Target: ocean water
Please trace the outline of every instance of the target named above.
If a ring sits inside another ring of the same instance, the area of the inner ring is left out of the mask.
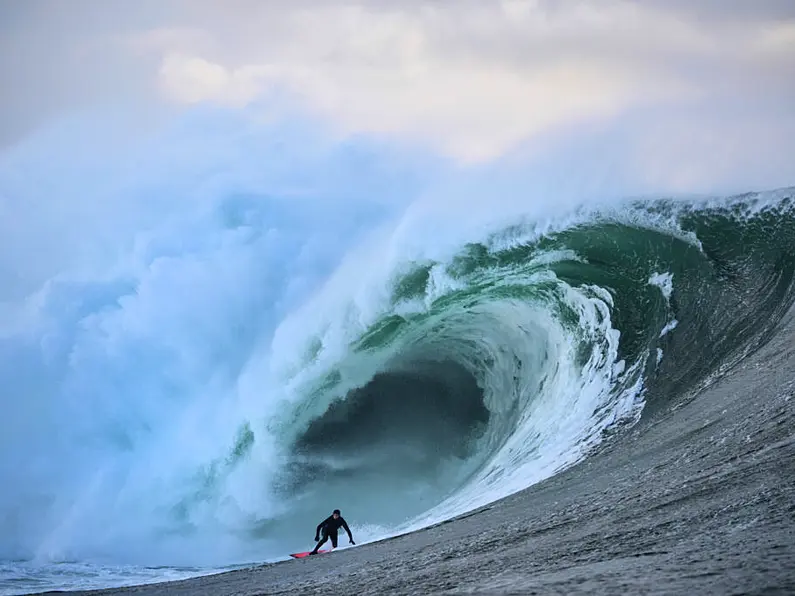
[[[54,590],[75,590],[109,586],[117,587],[155,583],[177,580],[212,573],[211,568],[164,567],[147,567],[131,565],[115,565],[96,562],[71,562],[67,561],[42,563],[31,561],[8,561],[0,565],[0,573],[3,579],[0,594],[16,594]],[[237,567],[215,569],[219,572],[226,571]]]
[[[518,200],[489,216],[489,210],[456,211],[451,203],[442,212],[401,210],[400,200],[341,213],[318,201],[237,190],[214,179],[187,194],[197,200],[164,208],[131,226],[133,233],[91,268],[50,275],[35,291],[3,300],[0,369],[5,393],[0,474],[0,593],[129,585],[193,576],[278,559],[311,546],[315,525],[334,508],[341,508],[359,544],[430,525],[516,492],[578,462],[661,403],[647,396],[681,396],[722,371],[761,343],[795,297],[795,212],[792,188],[725,198],[614,200],[541,211]],[[29,188],[18,174],[26,158],[23,151],[6,160],[2,180],[7,197]],[[286,184],[284,172],[270,172],[268,181]],[[185,192],[156,186],[144,188],[165,194]],[[422,186],[418,180],[403,181],[404,190]]]

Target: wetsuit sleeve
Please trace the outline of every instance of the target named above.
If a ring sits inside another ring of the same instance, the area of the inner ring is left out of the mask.
[[[352,541],[353,539],[352,534],[344,518],[341,518],[342,526],[344,528],[348,535],[350,540]]]
[[[316,529],[316,535],[319,535],[320,532],[323,527],[328,523],[331,518],[330,516],[329,518],[327,518],[318,525]]]

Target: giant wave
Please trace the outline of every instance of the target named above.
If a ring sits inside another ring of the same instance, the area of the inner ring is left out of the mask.
[[[609,434],[636,421],[644,408],[664,408],[663,398],[693,390],[758,346],[792,301],[795,223],[789,197],[749,196],[717,204],[661,201],[631,204],[620,210],[581,213],[557,227],[521,223],[488,235],[482,242],[467,244],[445,261],[410,262],[391,273],[378,309],[364,313],[353,300],[318,325],[318,331],[304,338],[305,355],[285,377],[291,398],[264,431],[276,439],[284,466],[276,476],[274,492],[289,503],[343,502],[363,522],[389,528],[416,528],[454,516],[528,486],[582,459]],[[288,509],[285,530],[300,520]]]
[[[574,211],[556,219],[517,217],[508,225],[494,226],[440,256],[366,255],[384,267],[367,270],[356,257],[270,331],[262,324],[258,343],[244,324],[227,340],[243,342],[249,352],[232,371],[211,371],[200,387],[168,386],[186,363],[172,359],[163,347],[109,342],[114,333],[136,336],[112,316],[132,295],[145,300],[145,289],[113,285],[113,305],[98,315],[78,295],[72,298],[80,322],[72,337],[38,336],[38,349],[52,354],[66,340],[71,364],[104,362],[86,347],[139,351],[126,355],[164,371],[154,386],[149,375],[119,383],[112,370],[106,378],[104,411],[81,410],[80,416],[56,421],[66,430],[44,447],[34,428],[28,457],[38,465],[24,471],[5,461],[4,475],[19,482],[4,495],[3,556],[18,560],[88,560],[145,565],[223,565],[283,557],[290,549],[306,548],[315,524],[333,507],[341,507],[361,543],[436,523],[516,492],[582,460],[607,439],[620,440],[621,430],[667,406],[667,398],[695,391],[760,344],[795,297],[795,217],[790,190],[716,200],[651,200]],[[123,400],[146,395],[149,419]],[[81,466],[58,471],[57,448]],[[232,386],[237,399],[220,399],[215,388]],[[76,342],[80,334],[93,336],[97,345]],[[100,431],[85,422],[92,417],[105,425]],[[242,221],[230,225],[239,233],[246,227]],[[65,384],[82,381],[67,375]]]

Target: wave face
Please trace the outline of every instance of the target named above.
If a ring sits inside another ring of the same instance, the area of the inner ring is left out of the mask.
[[[62,431],[42,439],[36,428],[22,428],[17,438],[29,432],[29,452],[3,462],[5,516],[0,519],[3,555],[15,559],[81,560],[99,558],[143,564],[221,565],[277,557],[306,546],[317,522],[338,506],[361,542],[438,522],[525,488],[583,459],[609,436],[620,441],[621,430],[683,398],[762,343],[795,297],[795,211],[790,190],[711,201],[642,201],[596,210],[583,210],[542,222],[519,216],[436,258],[391,254],[376,273],[354,260],[277,325],[243,326],[211,350],[236,354],[237,366],[180,386],[178,371],[188,363],[171,358],[164,346],[108,340],[118,333],[129,339],[139,332],[96,314],[97,287],[59,286],[50,291],[73,292],[68,303],[80,325],[71,339],[42,334],[32,342],[50,355],[70,340],[71,367],[86,359],[92,371],[115,349],[145,366],[149,373],[132,379],[107,369],[102,388],[116,399],[89,404],[56,421]],[[130,286],[115,280],[102,287],[112,298],[104,317],[124,308]],[[75,339],[80,333],[103,338],[102,358]],[[31,356],[3,374],[27,374],[41,363]],[[83,380],[74,372],[59,381],[71,388]],[[6,336],[3,350],[19,347]]]
[[[269,427],[278,440],[285,463],[275,487],[285,501],[343,503],[365,522],[389,527],[414,528],[445,519],[524,488],[580,460],[609,433],[638,420],[644,407],[651,412],[704,383],[760,344],[793,299],[795,223],[789,197],[770,204],[757,195],[712,205],[663,201],[635,203],[620,210],[581,214],[552,229],[521,223],[490,234],[480,242],[464,245],[449,260],[406,263],[391,275],[383,308],[363,320],[362,313],[350,305],[305,343],[306,356],[289,379],[297,396]],[[341,343],[338,325],[350,332]]]

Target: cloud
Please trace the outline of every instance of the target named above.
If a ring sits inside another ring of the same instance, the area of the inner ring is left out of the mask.
[[[508,0],[496,4],[462,3],[454,7],[429,3],[413,4],[406,8],[326,4],[275,13],[257,32],[243,26],[233,38],[219,32],[203,53],[186,54],[175,46],[165,51],[159,72],[160,88],[170,100],[187,103],[210,102],[239,107],[275,92],[288,92],[290,100],[326,117],[342,134],[373,133],[419,141],[464,161],[490,160],[554,128],[594,121],[608,121],[639,107],[705,102],[739,86],[775,88],[777,93],[793,98],[793,85],[782,78],[793,71],[792,22],[725,18],[706,28],[700,15],[674,9],[663,3],[596,2],[552,3]]]
[[[198,103],[208,101],[233,107],[243,107],[258,97],[261,91],[258,82],[266,72],[263,67],[244,67],[233,69],[228,69],[219,64],[201,58],[169,53],[164,59],[160,69],[162,89],[169,97],[177,101],[187,103]]]
[[[213,2],[177,0],[131,4],[82,1],[66,5],[51,0],[36,0],[3,10],[14,13],[2,29],[4,87],[0,144],[66,110],[124,104],[128,119],[148,123],[161,114],[209,105],[267,116],[279,106],[322,119],[341,138],[364,134],[422,146],[466,164],[495,160],[524,150],[536,154],[582,130],[583,135],[611,127],[618,137],[607,140],[615,151],[621,142],[630,161],[650,147],[660,148],[637,171],[656,171],[651,179],[677,178],[706,186],[744,161],[754,184],[772,172],[771,183],[791,180],[792,169],[782,164],[773,172],[759,151],[752,154],[743,145],[770,145],[764,152],[776,157],[795,149],[795,142],[778,133],[775,122],[789,122],[795,102],[795,11],[790,2],[619,0],[459,2],[454,5],[421,0],[402,2],[260,2],[237,0],[221,5]],[[726,136],[733,149],[709,152],[712,160],[724,160],[687,176],[664,172],[663,155],[671,155],[672,166],[704,157],[681,140],[696,135],[701,149],[715,145],[706,140]]]

